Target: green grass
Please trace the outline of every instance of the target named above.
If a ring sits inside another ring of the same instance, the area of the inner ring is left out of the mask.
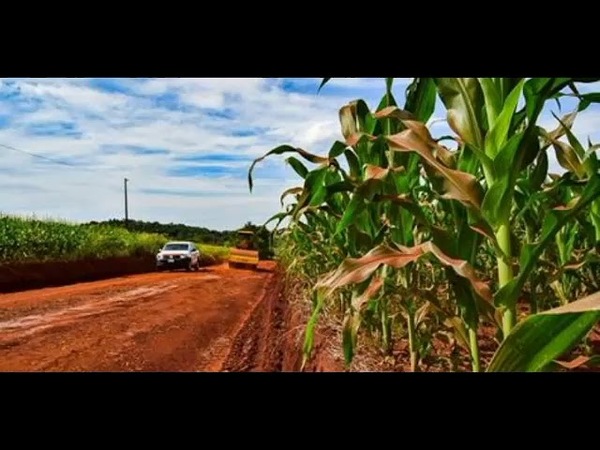
[[[90,259],[101,259],[113,257],[130,257],[153,256],[170,239],[159,234],[132,232],[120,227],[104,225],[80,225],[57,220],[44,220],[0,215],[0,264],[60,261],[76,261]],[[230,250],[224,247],[199,244],[201,251],[218,261],[226,259]]]

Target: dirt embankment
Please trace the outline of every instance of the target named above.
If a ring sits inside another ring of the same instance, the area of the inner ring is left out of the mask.
[[[90,259],[78,261],[61,261],[36,263],[0,264],[0,293],[8,293],[50,287],[62,286],[84,282],[103,280],[123,276],[153,272],[155,268],[155,258],[151,255],[135,257],[113,257],[101,259]],[[215,259],[206,257],[201,262],[201,266],[205,267],[211,265],[221,263]]]
[[[65,285],[83,282],[100,280],[125,275],[137,274],[152,271],[154,267],[154,259],[150,257],[115,257],[111,258],[77,261],[64,261],[7,265],[0,266],[0,292],[5,293],[48,287]]]

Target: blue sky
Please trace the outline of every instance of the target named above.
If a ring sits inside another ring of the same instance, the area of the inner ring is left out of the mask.
[[[325,153],[340,134],[337,110],[348,102],[362,97],[374,109],[383,93],[384,81],[380,78],[334,79],[317,95],[320,78],[273,79],[72,79],[0,79],[0,209],[2,213],[51,217],[77,221],[99,220],[123,216],[123,177],[129,178],[129,209],[131,217],[143,220],[186,223],[220,229],[239,227],[248,220],[261,223],[280,209],[279,194],[299,181],[283,161],[283,156],[266,160],[256,168],[254,193],[249,194],[246,176],[252,160],[279,144],[291,144],[315,153]],[[599,142],[600,111],[591,108],[579,117],[575,130],[585,140],[589,134],[595,142]],[[1,146],[10,146],[67,163],[58,165]],[[408,79],[397,79],[395,89],[396,98],[402,101]],[[448,134],[445,123],[437,123],[431,128],[434,135]],[[548,112],[543,120],[549,127],[554,123]],[[436,118],[444,117],[443,108],[437,108]]]

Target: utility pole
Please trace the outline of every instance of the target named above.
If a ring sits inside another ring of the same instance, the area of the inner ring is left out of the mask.
[[[129,180],[126,178],[124,178],[124,192],[125,212],[125,225],[127,228],[128,224],[128,201],[127,188],[127,184]]]

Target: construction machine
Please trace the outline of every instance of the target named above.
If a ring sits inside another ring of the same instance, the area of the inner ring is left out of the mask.
[[[256,270],[259,263],[259,253],[255,244],[254,237],[254,232],[243,230],[238,232],[238,242],[235,248],[230,248],[229,266],[233,268],[242,267],[247,267]]]

